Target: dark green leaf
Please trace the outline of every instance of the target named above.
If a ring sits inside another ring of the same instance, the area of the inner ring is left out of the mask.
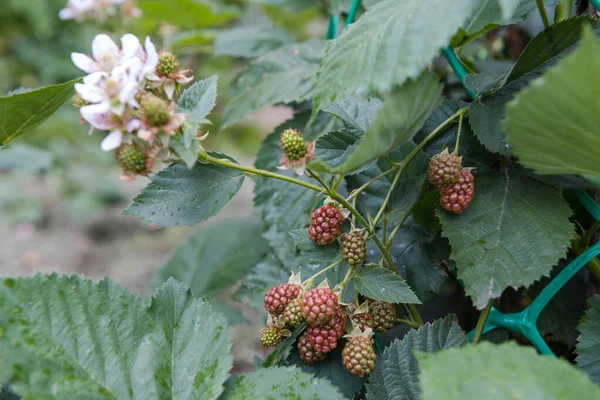
[[[244,301],[256,309],[266,314],[263,301],[265,292],[272,287],[287,281],[290,276],[290,270],[283,267],[274,254],[269,254],[263,261],[255,265],[233,296],[234,299]]]
[[[265,367],[269,367],[277,365],[288,358],[296,344],[296,340],[300,335],[306,328],[306,324],[302,324],[294,329],[291,335],[286,338],[274,348],[262,365]]]
[[[230,201],[240,188],[244,178],[242,173],[236,170],[217,165],[197,163],[191,170],[182,164],[174,164],[151,177],[152,182],[134,199],[132,203],[123,213],[137,216],[145,222],[156,224],[160,226],[194,225],[215,215]],[[224,158],[228,157],[217,153],[211,153],[212,157]]]
[[[600,385],[600,295],[597,295],[589,300],[589,308],[577,328],[580,334],[577,340],[576,352],[578,355],[576,359],[577,366],[588,374],[591,380]]]
[[[330,245],[324,246],[319,246],[308,238],[308,232],[306,228],[300,228],[302,229],[291,230],[289,233],[299,250],[309,261],[321,263],[326,265],[340,258],[340,247],[337,241]]]
[[[188,242],[178,247],[163,267],[155,272],[153,279],[154,286],[158,287],[169,278],[172,277],[186,284],[195,296],[199,297],[203,296],[214,297],[235,283],[241,278],[263,258],[268,249],[266,241],[262,238],[260,222],[252,218],[242,218],[238,219],[221,220],[199,230],[192,236]]]
[[[459,326],[455,316],[451,315],[443,319],[437,320],[432,323],[422,326],[417,330],[410,330],[402,340],[395,340],[390,346],[386,348],[381,358],[377,360],[376,367],[372,373],[367,388],[367,400],[378,400],[382,399],[393,400],[420,400],[419,375],[419,364],[414,354],[414,350],[431,353],[453,347],[460,347],[467,343],[467,337]]]
[[[294,42],[293,37],[283,29],[266,25],[247,26],[237,27],[227,30],[220,31],[217,36],[214,45],[214,56],[220,56],[224,55],[237,57],[255,58],[276,49]]]
[[[370,265],[364,267],[359,270],[358,274],[354,279],[354,283],[358,291],[362,294],[373,299],[393,303],[421,304],[417,297],[406,283],[402,277],[391,271],[380,266],[374,266]]]
[[[211,111],[215,105],[217,93],[217,83],[218,77],[215,75],[212,77],[196,82],[190,87],[184,91],[178,103],[181,112],[187,114],[186,119],[187,122],[203,123],[207,122],[205,118]]]
[[[499,297],[505,288],[509,286],[516,288],[529,285],[549,273],[551,269],[566,253],[574,233],[574,226],[568,221],[571,211],[557,190],[536,181],[528,177],[506,171],[500,172],[489,172],[475,175],[475,196],[468,208],[461,215],[455,215],[438,208],[438,214],[443,226],[443,235],[448,238],[452,247],[452,258],[458,265],[458,278],[464,282],[466,291],[478,308],[484,308],[490,299]],[[528,249],[535,248],[534,252],[526,250],[525,243]]]
[[[19,136],[36,127],[42,123],[54,113],[67,100],[71,98],[74,93],[74,85],[80,80],[78,78],[71,81],[60,84],[48,86],[38,89],[5,97],[0,97],[0,145],[5,145]]]

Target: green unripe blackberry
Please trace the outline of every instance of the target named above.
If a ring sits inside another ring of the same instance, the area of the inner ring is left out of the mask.
[[[342,363],[347,370],[353,374],[361,378],[371,373],[375,367],[376,354],[373,347],[373,339],[360,336],[348,340],[342,352]]]
[[[381,301],[371,300],[369,302],[369,313],[372,319],[373,323],[373,331],[382,333],[386,332],[393,328],[396,322],[396,310],[394,304]]]
[[[134,174],[145,174],[147,171],[147,165],[148,157],[147,153],[134,144],[128,144],[123,144],[115,150],[115,156],[118,163],[125,171]]]
[[[302,135],[297,131],[293,129],[287,129],[283,131],[280,137],[280,146],[284,153],[287,158],[292,161],[297,160],[305,156],[307,152],[307,144]]]
[[[169,50],[161,50],[159,53],[159,57],[157,66],[156,71],[159,76],[167,76],[172,73],[179,71],[180,67],[179,61],[175,55]]]
[[[429,181],[437,187],[440,188],[456,182],[460,179],[460,175],[462,168],[462,162],[461,157],[456,156],[455,154],[450,154],[446,149],[445,151],[434,156],[430,161],[428,171],[428,175]]]
[[[280,343],[282,339],[282,331],[281,327],[275,326],[264,327],[260,332],[261,336],[260,341],[263,346],[268,347],[273,347]]]
[[[351,265],[361,265],[364,261],[366,257],[366,242],[362,235],[361,235],[360,231],[355,231],[348,233],[344,233],[341,237],[342,258],[343,258],[345,262]]]
[[[144,114],[146,118],[147,123],[151,126],[156,127],[162,126],[168,123],[170,116],[168,104],[163,100],[156,96],[150,95],[142,99],[141,107]]]
[[[301,301],[301,297],[298,297],[289,302],[282,314],[286,325],[291,327],[295,327],[301,325],[304,321],[304,317],[302,313]]]

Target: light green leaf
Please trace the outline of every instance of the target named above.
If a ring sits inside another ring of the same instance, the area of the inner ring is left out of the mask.
[[[186,54],[196,54],[203,51],[210,46],[216,37],[216,33],[211,30],[191,29],[193,30],[188,30],[174,33],[172,38],[171,49],[179,55]]]
[[[220,11],[216,11],[210,4],[192,0],[138,0],[135,5],[142,10],[143,18],[158,23],[168,22],[178,27],[188,29],[205,27],[222,23],[236,17],[239,13],[231,8]]]
[[[568,221],[572,211],[557,190],[523,175],[505,172],[489,172],[475,175],[475,196],[468,208],[461,215],[455,215],[438,208],[438,216],[443,226],[443,236],[448,238],[452,247],[451,258],[457,263],[458,277],[464,282],[466,291],[478,308],[483,309],[490,299],[499,297],[506,287],[518,288],[522,286],[528,286],[543,276],[547,276],[559,259],[565,256],[574,233],[574,226]]]
[[[151,182],[139,195],[135,197],[132,204],[125,210],[123,214],[135,215],[147,223],[153,223],[163,227],[182,225],[194,225],[215,215],[230,201],[240,188],[244,178],[242,173],[236,170],[216,165],[197,163],[191,170],[182,164],[174,164],[151,177]],[[224,155],[216,153],[211,153],[212,157],[225,158],[234,161]]]
[[[223,396],[223,400],[260,400],[269,398],[276,399],[303,400],[314,399],[343,400],[344,398],[337,389],[325,380],[316,378],[310,374],[302,372],[293,367],[270,367],[272,368],[262,369],[237,377],[232,385],[228,387]]]
[[[58,110],[59,107],[74,94],[74,84],[78,82],[79,78],[60,84],[48,86],[38,89],[5,97],[0,97],[0,145],[5,145],[17,137],[38,126]]]
[[[600,175],[600,156],[596,150],[600,145],[600,134],[597,129],[600,119],[598,112],[598,96],[600,85],[594,77],[596,70],[600,69],[600,45],[595,36],[587,29],[579,48],[560,62],[555,68],[550,69],[520,93],[508,104],[505,125],[510,140],[521,163],[541,174],[567,174]]]
[[[53,274],[14,279],[6,278],[0,282],[0,302],[3,312],[18,312],[21,323],[28,328],[22,331],[20,346],[42,361],[45,357],[58,361],[54,367],[77,376],[79,384],[47,381],[48,393],[51,387],[68,385],[72,396],[59,396],[56,398],[131,399],[215,399],[220,395],[232,364],[229,339],[223,317],[212,312],[209,305],[203,300],[194,298],[186,287],[172,279],[161,287],[150,301],[135,296],[107,279],[95,284],[89,279],[74,275],[69,277]],[[95,388],[95,397],[86,395],[91,386]],[[21,366],[27,372],[39,364]],[[78,388],[86,390],[75,397]]]
[[[484,398],[491,400],[519,400],[524,399],[543,400],[600,399],[600,388],[595,385],[582,373],[565,361],[557,358],[538,355],[534,348],[521,346],[513,342],[496,345],[484,341],[483,343],[445,350],[435,354],[417,353],[417,358],[421,367],[421,378],[422,400],[472,400]]]
[[[315,161],[309,164],[310,168],[317,171],[335,173],[340,173],[338,167],[344,164],[348,157],[352,154],[355,146],[369,128],[373,119],[379,110],[383,107],[383,103],[377,98],[366,99],[358,96],[352,96],[328,105],[321,108],[321,110],[338,117],[343,123],[343,129],[335,130],[319,138],[316,143],[315,150]],[[362,169],[353,172],[355,173],[360,172]],[[363,169],[369,166],[365,165]]]
[[[193,168],[198,160],[198,156],[202,149],[199,139],[196,135],[198,130],[198,125],[194,124],[193,125],[185,124],[183,130],[183,135],[178,135],[171,138],[170,145],[179,156],[189,169]]]
[[[580,333],[576,347],[577,358],[576,359],[577,366],[588,374],[591,380],[600,385],[600,294],[589,299],[589,307],[577,329]]]
[[[402,340],[395,340],[390,346],[386,348],[381,358],[377,360],[375,369],[371,374],[367,388],[366,400],[378,400],[382,399],[393,400],[420,400],[419,375],[419,364],[414,354],[414,350],[431,353],[454,347],[461,347],[467,343],[467,337],[460,327],[455,316],[451,315],[422,326],[417,330],[410,330]]]
[[[293,43],[294,41],[293,37],[284,29],[267,25],[255,25],[238,27],[227,30],[220,31],[217,36],[214,45],[214,56],[229,56],[249,58],[256,58],[268,52]]]
[[[195,296],[199,297],[203,296],[214,297],[235,283],[242,277],[264,257],[268,249],[266,241],[262,238],[260,222],[252,218],[241,218],[235,219],[221,220],[203,228],[194,233],[188,242],[178,247],[163,267],[155,272],[153,279],[154,286],[158,287],[169,278],[173,277],[187,285]]]
[[[456,31],[479,2],[475,0],[457,0],[450,2],[442,0],[429,1],[395,0],[385,0],[367,9],[357,22],[345,28],[341,36],[329,44],[320,70],[315,91],[315,109],[334,100],[336,96],[343,96],[351,94],[368,95],[374,91],[386,92],[412,78],[417,78]]]
[[[251,62],[248,67],[234,82],[231,93],[232,98],[224,112],[222,122],[223,126],[234,124],[255,112],[264,106],[279,103],[299,102],[312,97],[316,78],[316,73],[322,53],[322,41],[315,39],[305,43],[289,45],[270,52]]]
[[[211,112],[215,105],[217,93],[217,84],[218,76],[214,75],[209,78],[197,82],[184,91],[178,102],[179,111],[186,114],[186,122],[206,123],[205,117]]]
[[[440,102],[440,94],[442,87],[434,75],[428,73],[423,75],[417,80],[409,82],[387,96],[383,106],[378,112],[369,129],[358,143],[352,147],[352,152],[343,163],[336,168],[336,173],[346,173],[358,170],[370,162],[387,153],[408,140],[421,128],[425,120],[433,110]]]
[[[406,283],[402,277],[393,272],[388,269],[378,266],[369,265],[361,268],[353,280],[358,292],[366,296],[374,299],[392,303],[419,304],[421,303],[411,289]]]

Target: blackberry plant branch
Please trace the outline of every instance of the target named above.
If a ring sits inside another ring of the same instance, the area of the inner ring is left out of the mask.
[[[464,113],[461,113],[459,117],[458,127],[457,134],[456,142],[454,152],[455,155],[458,155],[459,146],[461,131],[462,133],[462,125],[463,121]]]
[[[332,269],[338,265],[342,262],[342,259],[339,259],[327,266],[310,277],[304,281],[303,280],[303,285],[305,285],[319,276]]]
[[[477,344],[482,334],[484,327],[493,304],[493,299],[490,299],[486,307],[482,311],[477,322],[477,323],[472,341],[473,344]]]
[[[328,193],[332,191],[332,190],[320,177],[317,173],[307,168],[306,170],[310,177],[317,181]]]
[[[410,326],[415,329],[417,329],[421,326],[417,324],[418,323],[406,319],[400,318],[396,318],[396,322],[402,323]]]
[[[537,7],[544,26],[544,28],[548,28],[550,25],[545,5],[543,0],[536,0]]]

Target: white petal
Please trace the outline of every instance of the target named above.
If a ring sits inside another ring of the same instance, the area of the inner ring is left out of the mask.
[[[151,130],[145,129],[139,129],[137,135],[140,139],[147,141],[151,141],[153,139],[154,135],[154,134]]]
[[[106,72],[102,71],[97,71],[92,73],[91,73],[83,78],[83,80],[84,84],[88,85],[97,86],[100,82],[106,78],[110,77],[109,76]]]
[[[167,95],[169,99],[172,99],[175,89],[175,83],[172,81],[166,81],[164,85],[164,90]]]
[[[101,103],[104,99],[104,93],[102,89],[96,86],[77,83],[76,82],[75,87],[76,92],[80,95],[82,99],[88,102],[93,103]]]
[[[59,18],[62,20],[67,20],[75,18],[76,14],[75,11],[69,8],[64,8],[59,11]]]
[[[108,151],[113,150],[120,146],[122,141],[123,137],[122,133],[119,131],[114,131],[110,133],[109,133],[104,139],[101,144],[101,149],[104,151]]]
[[[94,127],[101,130],[108,130],[114,127],[114,123],[111,118],[110,106],[107,102],[102,102],[102,103],[85,106],[80,108],[80,113],[83,118]]]
[[[138,38],[131,34],[126,34],[121,38],[123,58],[126,59],[134,57],[139,57],[143,54],[142,52],[143,50],[139,41]]]
[[[158,77],[153,71],[150,73],[146,73],[145,75],[145,79],[152,82],[156,82],[161,80],[160,77]]]
[[[126,86],[122,88],[119,94],[119,99],[122,104],[129,104],[133,100],[135,95],[138,91],[138,87],[137,83],[133,82],[132,84],[131,82],[126,84]]]
[[[154,72],[158,63],[159,56],[158,55],[155,45],[151,42],[150,37],[146,37],[145,44],[146,55],[146,59],[145,66],[149,67],[153,67],[151,72]]]
[[[141,127],[141,121],[138,119],[132,119],[126,126],[126,130],[130,133],[131,133]]]
[[[93,56],[96,61],[101,62],[109,58],[117,58],[121,55],[118,47],[110,37],[105,34],[98,34],[94,39],[92,43],[92,52]]]
[[[71,54],[71,58],[76,67],[82,70],[87,73],[91,73],[96,71],[99,69],[97,64],[90,58],[85,54],[73,52]]]

